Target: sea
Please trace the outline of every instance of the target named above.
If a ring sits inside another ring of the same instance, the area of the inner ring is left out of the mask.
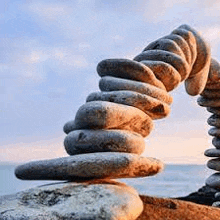
[[[143,178],[136,178],[118,179],[123,182],[129,185],[134,187],[141,195],[148,195],[162,197],[174,197],[185,196],[192,192],[196,191],[205,184],[205,180],[214,172],[206,167],[205,165],[191,165],[171,164],[167,164],[162,172],[154,176],[147,177]],[[14,174],[15,167],[18,166],[15,164],[0,164],[0,196],[4,195],[11,194],[37,186],[53,183],[55,181],[26,181],[17,179]]]

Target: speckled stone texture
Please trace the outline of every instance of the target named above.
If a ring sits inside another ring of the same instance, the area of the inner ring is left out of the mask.
[[[57,183],[34,188],[11,195],[0,197],[0,219],[9,220],[59,220],[63,219],[97,220],[134,220],[140,215],[143,209],[143,204],[136,190],[122,183],[114,181],[99,181],[80,183]]]
[[[163,164],[159,160],[152,158],[139,156],[135,154],[126,153],[108,152],[101,153],[97,153],[83,154],[66,157],[59,158],[48,160],[36,161],[27,163],[23,165],[18,166],[15,171],[16,178],[27,180],[69,180],[74,181],[90,179],[111,178],[116,178],[143,177],[153,175],[157,173],[163,169]]]
[[[144,139],[141,135],[137,133],[124,130],[77,130],[70,132],[67,136],[64,141],[64,145],[66,150],[68,154],[72,155],[85,153],[106,152],[118,152],[133,153],[140,154],[144,151],[145,145]]]

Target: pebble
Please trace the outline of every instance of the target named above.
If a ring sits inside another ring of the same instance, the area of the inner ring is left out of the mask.
[[[205,89],[200,95],[206,98],[217,99],[215,98],[220,98],[220,89]]]
[[[76,130],[87,129],[117,129],[128,130],[136,132],[140,134],[145,138],[150,133],[153,128],[153,123],[151,118],[146,114],[142,111],[134,107],[115,103],[103,101],[92,101],[94,102],[89,102],[81,106],[78,110],[75,117],[75,122]]]
[[[220,89],[220,63],[214,59],[211,59],[211,62],[209,71],[208,80],[206,85],[206,89]]]
[[[211,148],[213,149],[207,149],[204,153],[205,156],[210,157],[220,157],[220,150],[215,148]]]
[[[136,92],[147,95],[162,101],[168,104],[171,104],[173,100],[173,98],[165,91],[147,83],[140,82],[132,80],[118,78],[109,76],[105,76],[100,79],[99,86],[100,90],[106,92],[110,91],[127,90]]]
[[[186,79],[185,83],[185,87],[188,94],[194,96],[200,94],[204,89],[205,88],[208,77],[210,64],[211,60],[211,53],[210,48],[197,31],[187,25],[182,25],[177,29],[183,29],[187,31],[192,32],[196,40],[197,56],[190,73],[188,78]]]
[[[218,193],[215,193],[214,197],[216,198],[214,199],[220,200],[220,192],[216,192]]]
[[[146,60],[140,61],[152,70],[157,78],[165,85],[166,89],[168,92],[172,90],[178,86],[181,81],[181,77],[177,70],[171,65],[162,61]]]
[[[218,171],[220,171],[220,158],[215,158],[217,159],[212,159],[207,162],[207,164],[208,168]]]
[[[18,166],[15,171],[16,178],[27,180],[66,180],[77,181],[89,179],[111,178],[142,177],[153,175],[161,171],[164,165],[158,160],[153,158],[139,156],[139,155],[127,153],[107,152],[103,152],[101,153],[97,153],[81,154],[72,156],[64,157],[48,160],[36,161],[27,163],[23,165]]]
[[[220,115],[220,107],[207,107],[207,111],[217,115]]]
[[[200,96],[197,100],[197,101],[200,106],[207,107],[220,107],[220,98],[214,98],[216,99],[212,98],[214,99],[207,98]]]
[[[81,154],[85,153],[106,152],[121,152],[139,154],[143,152],[145,147],[145,143],[143,137],[137,133],[123,130],[77,130],[70,132],[67,136],[64,141],[64,145],[66,150],[69,155]]]
[[[212,144],[218,149],[220,149],[220,138],[216,137],[215,136],[212,140]]]
[[[179,46],[176,42],[170,39],[160,38],[162,39],[159,39],[149,44],[143,51],[152,50],[159,50],[170,51],[168,52],[174,53],[180,56],[185,59],[185,56],[183,52]]]
[[[218,128],[220,128],[220,116],[214,114],[212,115],[208,118],[207,123],[212,126],[214,126]]]
[[[175,34],[171,34],[161,38],[162,39],[170,39],[176,42],[179,46],[183,52],[185,56],[185,58],[188,64],[191,65],[196,56],[196,54],[194,55],[192,52],[193,52],[192,49],[194,50],[194,47],[195,45],[188,44],[186,40],[182,37],[179,35]],[[197,52],[195,49],[195,53],[198,53]],[[189,47],[191,46],[192,48]]]
[[[67,134],[72,131],[77,129],[76,125],[75,124],[75,120],[70,120],[72,121],[68,121],[67,124],[66,122],[63,128],[63,131]]]
[[[148,83],[164,90],[166,90],[165,87],[161,81],[157,79],[151,69],[147,67],[143,64],[142,63],[127,59],[108,59],[101,61],[97,66],[97,71],[98,73],[101,77],[106,76],[111,76],[115,77],[122,78],[139,81]]]
[[[123,90],[121,91],[101,92],[94,92],[89,95],[86,100],[87,102],[98,101],[104,101],[117,103],[121,104],[135,107],[141,110],[151,117],[153,119],[160,119],[166,117],[170,112],[170,108],[167,104],[149,96],[137,92],[131,91],[127,91]]]
[[[220,137],[220,129],[216,127],[212,127],[214,128],[211,128],[208,132],[209,135],[213,136]]]
[[[213,188],[215,188],[219,189],[220,187],[220,172],[216,172],[218,173],[215,173],[210,176],[206,179],[206,184],[209,186]]]
[[[214,207],[218,207],[219,209],[220,205],[220,201],[217,201],[213,203],[212,206]]]
[[[68,220],[73,219],[90,220],[94,219],[98,220],[132,220],[137,218],[143,210],[143,203],[135,189],[122,183],[110,180],[97,180],[83,183],[55,183],[37,187],[14,194],[0,197],[1,210],[0,215],[0,219],[21,220],[29,219],[42,220]]]
[[[178,71],[181,77],[181,81],[185,80],[188,76],[190,71],[190,68],[188,64],[184,58],[180,57],[180,56],[170,52],[161,50],[148,50],[141,53],[134,58],[134,60],[139,62],[145,60],[153,60],[162,61],[171,65]]]

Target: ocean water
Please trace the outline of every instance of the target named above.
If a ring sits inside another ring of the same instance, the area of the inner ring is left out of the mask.
[[[147,195],[157,196],[164,197],[170,197],[185,196],[192,192],[197,190],[204,185],[206,178],[213,173],[213,172],[204,165],[170,165],[170,164],[165,167],[164,171],[154,176],[142,178],[138,178],[120,179],[120,181],[124,182],[133,187],[140,193],[138,194]],[[46,184],[52,181],[25,181],[17,179],[14,175],[14,170],[17,165],[11,164],[0,164],[0,195],[5,195],[14,193],[30,188],[37,186]]]

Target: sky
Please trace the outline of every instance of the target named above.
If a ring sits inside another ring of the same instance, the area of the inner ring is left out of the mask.
[[[85,103],[86,98],[91,92],[98,91],[99,76],[96,72],[96,66],[101,60],[109,58],[125,58],[132,59],[138,54],[151,42],[163,36],[167,35],[174,29],[183,24],[188,24],[198,30],[210,45],[212,52],[212,57],[220,61],[220,1],[181,0],[177,1],[169,0],[139,0],[135,1],[127,0],[108,0],[104,1],[98,0],[41,0],[37,1],[5,0],[0,2],[0,129],[0,161],[4,162],[8,161],[21,163],[38,159],[46,159],[67,156],[63,146],[63,141],[66,136],[63,132],[63,125],[68,121],[74,119],[77,109]],[[210,114],[203,108],[198,106],[196,101],[197,97],[191,97],[187,95],[182,84],[171,93],[174,99],[169,117],[164,119],[155,121],[155,128],[146,139],[146,148],[143,155],[157,158],[166,163],[191,163],[204,164],[209,159],[203,156],[204,150],[211,147],[211,138],[207,133],[209,128],[206,122]]]

